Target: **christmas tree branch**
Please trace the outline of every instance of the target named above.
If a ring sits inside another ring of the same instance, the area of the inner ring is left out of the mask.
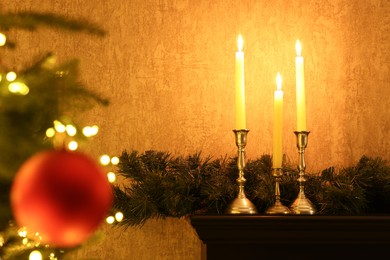
[[[17,76],[15,80],[0,80],[0,126],[1,130],[0,147],[0,188],[1,192],[0,201],[0,256],[6,259],[27,259],[30,252],[34,249],[39,249],[44,257],[48,259],[50,254],[54,252],[58,255],[63,255],[64,250],[53,248],[46,248],[44,244],[38,246],[22,243],[23,238],[18,232],[18,227],[12,223],[13,214],[10,205],[10,190],[14,176],[21,165],[32,155],[38,152],[52,147],[52,143],[47,141],[46,134],[47,129],[53,127],[53,121],[61,119],[65,116],[63,112],[64,105],[71,107],[85,110],[96,104],[107,105],[109,101],[86,89],[79,80],[79,63],[76,59],[57,65],[55,56],[51,53],[46,53],[33,64],[16,72]],[[87,33],[99,36],[105,35],[105,31],[95,25],[84,20],[75,20],[54,14],[26,12],[22,13],[0,13],[0,29],[2,34],[11,29],[21,29],[33,31],[43,26]],[[16,47],[10,38],[2,35],[6,47]],[[3,78],[10,70],[3,64],[1,69]],[[26,92],[23,93],[16,91],[22,86]],[[31,241],[37,238],[32,237]]]
[[[20,12],[18,13],[6,13],[0,14],[0,28],[3,30],[8,30],[12,28],[22,29],[27,30],[33,31],[42,26],[53,27],[72,31],[85,32],[99,36],[103,36],[107,33],[98,26],[85,20],[79,19],[70,19],[64,16],[59,15],[50,13],[24,12]]]

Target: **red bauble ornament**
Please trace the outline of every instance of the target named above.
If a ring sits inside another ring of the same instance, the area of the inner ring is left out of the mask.
[[[72,247],[81,243],[89,237],[102,222],[111,206],[113,197],[112,189],[103,170],[91,159],[82,153],[65,151],[45,151],[37,154],[28,159],[21,167],[15,176],[11,191],[11,205],[15,220],[19,226],[25,226],[28,232],[38,232],[44,242],[56,247]]]

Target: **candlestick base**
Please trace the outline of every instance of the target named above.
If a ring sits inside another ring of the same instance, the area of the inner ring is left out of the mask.
[[[298,196],[295,201],[291,204],[290,209],[293,214],[308,215],[312,215],[316,214],[316,210],[314,206],[310,200],[305,196],[304,192],[300,191],[302,192],[299,192]]]
[[[291,214],[291,212],[289,208],[283,205],[280,201],[276,201],[274,205],[270,207],[266,210],[266,214],[281,214],[285,215],[287,214]]]
[[[256,208],[254,204],[248,199],[245,197],[238,197],[230,204],[226,211],[227,214],[256,214],[258,213]]]

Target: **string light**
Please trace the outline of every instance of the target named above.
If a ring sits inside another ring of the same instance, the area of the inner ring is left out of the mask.
[[[87,126],[83,128],[82,131],[82,132],[86,137],[90,137],[91,135],[91,127],[89,126]]]
[[[27,95],[29,93],[29,89],[27,85],[26,85],[22,82],[11,82],[8,86],[8,90],[12,93],[16,94]]]
[[[36,250],[35,250],[31,252],[29,256],[29,260],[42,260],[42,255],[40,251]]]
[[[115,218],[117,222],[121,222],[122,221],[124,216],[122,212],[118,212],[115,214]]]
[[[51,252],[53,253],[50,253],[49,258],[51,260],[57,260],[57,256],[56,258],[55,253]]]
[[[120,222],[123,220],[124,216],[122,212],[116,212],[115,217],[113,216],[109,216],[106,218],[106,222],[109,224],[113,224],[115,221]]]
[[[99,129],[97,125],[93,125],[91,128],[92,130],[92,134],[93,136],[97,134]]]
[[[0,33],[0,46],[4,46],[6,42],[6,36],[2,33]]]
[[[52,138],[56,136],[57,132],[61,134],[66,132],[67,136],[73,137],[77,135],[78,131],[75,125],[71,124],[64,124],[59,120],[54,120],[53,123],[53,127],[48,128],[46,131],[46,135],[48,138]],[[85,136],[91,136],[97,134],[98,130],[98,126],[94,125],[95,126],[90,126],[84,127],[82,131]],[[67,148],[72,151],[74,151],[78,149],[79,145],[78,141],[72,140],[67,144]],[[110,156],[106,155],[102,157],[101,162],[102,164],[107,165],[110,163]],[[60,135],[62,141],[64,144],[65,139],[65,135]],[[119,159],[115,159],[112,161],[119,161]]]
[[[112,216],[110,216],[106,218],[106,222],[109,224],[113,224],[115,222],[115,218]]]
[[[21,237],[26,237],[27,235],[27,231],[26,227],[23,227],[18,230],[18,235]]]
[[[65,129],[66,131],[69,136],[75,136],[77,132],[77,131],[76,127],[70,124],[66,125]]]
[[[110,162],[110,157],[107,155],[102,155],[100,159],[100,163],[103,165],[108,165]]]
[[[15,72],[11,71],[12,72],[8,72],[6,75],[6,79],[10,82],[14,81],[15,80],[17,76]]]
[[[119,163],[119,158],[115,156],[111,158],[109,157],[111,156],[106,155],[102,155],[100,159],[101,164],[106,166],[111,163],[111,164],[116,165]]]
[[[66,131],[66,129],[65,125],[63,125],[60,121],[56,120],[54,120],[53,125],[54,123],[54,127],[57,132],[62,133]]]
[[[36,232],[35,235],[35,240],[36,244],[35,242],[35,247],[39,247],[41,242],[42,238],[39,233],[40,232]]]
[[[111,172],[108,172],[107,175],[108,181],[111,183],[115,182],[116,178],[116,177],[115,173]]]
[[[50,127],[52,128],[48,128],[46,131],[46,135],[49,139],[50,138],[54,137],[55,133],[55,132],[54,128]]]
[[[68,146],[69,150],[73,151],[77,150],[78,146],[78,143],[76,141],[72,141],[70,142],[69,142]]]
[[[116,165],[119,163],[119,158],[115,156],[111,158],[111,164]]]
[[[99,129],[97,125],[92,125],[94,126],[87,126],[82,129],[82,133],[87,137],[91,137],[96,135],[97,134]]]

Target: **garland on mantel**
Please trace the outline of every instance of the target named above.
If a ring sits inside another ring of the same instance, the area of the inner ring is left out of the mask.
[[[237,157],[213,159],[209,157],[202,158],[201,153],[197,153],[186,157],[180,156],[171,156],[169,152],[153,151],[147,151],[143,153],[122,151],[118,171],[127,181],[119,186],[114,186],[114,210],[121,211],[124,215],[124,220],[117,225],[126,226],[142,226],[149,218],[181,217],[193,214],[223,214],[230,202],[237,196]],[[390,213],[390,167],[388,162],[378,157],[374,158],[363,156],[356,165],[336,171],[333,166],[318,173],[310,173],[306,174],[305,194],[314,203],[320,215],[351,215],[384,214]],[[245,171],[245,192],[247,196],[256,206],[261,215],[274,201],[274,178],[272,174],[272,156],[264,155],[257,159],[247,161]],[[299,189],[297,181],[297,167],[284,162],[283,169],[283,175],[280,186],[282,196],[281,200],[284,205],[290,205],[296,197]]]

